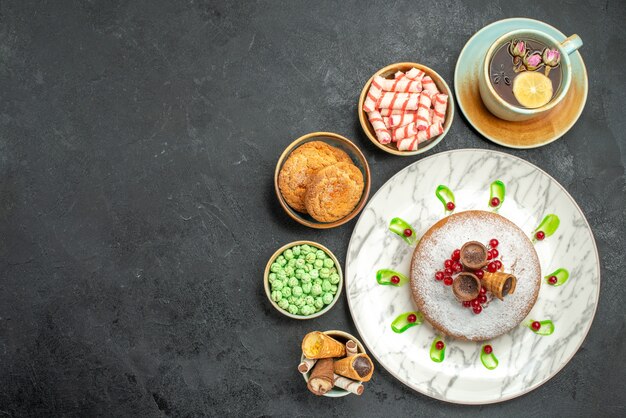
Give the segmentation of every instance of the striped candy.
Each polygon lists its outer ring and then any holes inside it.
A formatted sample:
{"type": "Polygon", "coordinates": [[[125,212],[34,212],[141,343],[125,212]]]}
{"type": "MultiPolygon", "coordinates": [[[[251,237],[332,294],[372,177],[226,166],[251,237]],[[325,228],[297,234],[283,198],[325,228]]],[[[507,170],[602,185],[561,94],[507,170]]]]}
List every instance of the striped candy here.
{"type": "Polygon", "coordinates": [[[387,144],[391,142],[391,135],[384,122],[379,112],[375,111],[371,111],[373,112],[368,112],[368,118],[372,126],[376,133],[377,138],[381,144],[387,144]]]}

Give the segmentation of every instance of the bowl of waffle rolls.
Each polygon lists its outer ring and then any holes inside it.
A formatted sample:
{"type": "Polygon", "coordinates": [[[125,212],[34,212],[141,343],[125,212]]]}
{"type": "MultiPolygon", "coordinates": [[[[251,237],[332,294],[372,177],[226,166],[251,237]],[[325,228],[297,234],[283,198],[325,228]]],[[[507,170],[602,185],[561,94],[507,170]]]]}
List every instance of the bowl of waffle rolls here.
{"type": "Polygon", "coordinates": [[[322,332],[314,331],[307,334],[302,341],[302,355],[298,370],[302,375],[307,384],[309,391],[318,396],[335,397],[342,397],[350,394],[361,395],[365,388],[364,383],[370,380],[374,371],[374,365],[361,343],[353,336],[345,332],[336,330],[322,332]]]}

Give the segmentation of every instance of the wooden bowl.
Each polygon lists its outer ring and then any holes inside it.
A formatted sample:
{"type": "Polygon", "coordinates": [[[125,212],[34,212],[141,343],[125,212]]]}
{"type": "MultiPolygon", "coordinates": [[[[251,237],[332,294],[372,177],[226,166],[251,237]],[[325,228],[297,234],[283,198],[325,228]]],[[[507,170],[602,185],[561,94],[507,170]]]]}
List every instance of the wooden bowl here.
{"type": "Polygon", "coordinates": [[[334,133],[326,132],[313,132],[297,139],[288,146],[281,155],[277,163],[275,171],[274,180],[275,191],[278,199],[285,212],[293,219],[302,224],[313,228],[322,229],[333,228],[345,224],[353,218],[362,210],[366,203],[370,190],[371,183],[369,166],[365,157],[357,146],[345,137],[334,133]],[[282,195],[279,186],[278,180],[280,171],[284,163],[293,151],[303,144],[312,141],[321,141],[345,151],[351,158],[356,167],[362,172],[364,180],[364,189],[360,200],[353,210],[343,218],[333,222],[320,222],[314,219],[309,215],[296,211],[289,206],[282,195]]]}
{"type": "Polygon", "coordinates": [[[372,143],[384,151],[394,155],[403,156],[410,156],[420,154],[429,150],[438,144],[449,131],[454,115],[454,99],[451,90],[443,78],[436,72],[430,68],[420,64],[407,62],[402,62],[389,65],[376,72],[366,83],[361,93],[358,104],[358,116],[363,130],[372,143]],[[448,104],[444,121],[442,134],[423,143],[414,151],[401,151],[397,149],[394,143],[386,144],[381,144],[378,140],[374,130],[369,121],[366,113],[363,109],[363,105],[371,84],[375,76],[380,76],[387,78],[399,71],[405,72],[415,67],[423,71],[433,79],[439,91],[448,95],[448,104]]]}
{"type": "Polygon", "coordinates": [[[316,242],[303,240],[302,240],[289,243],[278,249],[269,259],[264,272],[264,285],[266,296],[275,309],[284,315],[296,319],[303,320],[315,318],[321,316],[332,308],[340,297],[342,292],[344,280],[341,266],[335,255],[326,247],[316,242]],[[337,291],[331,303],[316,313],[306,316],[293,314],[281,308],[277,303],[272,300],[269,279],[270,269],[271,265],[282,252],[297,245],[303,245],[307,244],[323,251],[333,260],[339,276],[339,281],[337,284],[337,291]]]}
{"type": "MultiPolygon", "coordinates": [[[[343,331],[337,330],[330,330],[328,331],[324,331],[323,333],[328,335],[333,338],[342,343],[344,343],[351,339],[357,344],[357,353],[366,353],[365,349],[361,342],[355,337],[350,334],[343,331]]],[[[337,387],[333,387],[331,390],[323,395],[321,396],[332,397],[343,397],[352,393],[337,387]]],[[[309,380],[311,371],[302,374],[305,381],[308,385],[308,380],[309,380]]],[[[304,360],[304,356],[302,353],[300,362],[304,360]]]]}

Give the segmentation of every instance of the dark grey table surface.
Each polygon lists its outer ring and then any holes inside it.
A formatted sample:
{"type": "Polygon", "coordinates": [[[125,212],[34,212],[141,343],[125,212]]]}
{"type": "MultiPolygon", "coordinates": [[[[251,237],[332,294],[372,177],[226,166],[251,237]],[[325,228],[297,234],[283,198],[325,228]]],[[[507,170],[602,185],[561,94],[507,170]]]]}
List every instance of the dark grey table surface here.
{"type": "Polygon", "coordinates": [[[0,416],[224,416],[444,416],[460,414],[494,416],[625,416],[626,364],[624,271],[626,119],[624,2],[469,1],[465,2],[286,2],[122,1],[0,2],[0,416]],[[547,21],[566,33],[578,33],[586,43],[581,51],[589,71],[589,99],[580,120],[563,138],[544,148],[523,151],[505,149],[482,139],[459,114],[445,140],[426,155],[457,148],[481,148],[505,151],[536,164],[557,179],[575,197],[593,228],[601,257],[602,287],[595,321],[581,349],[560,373],[532,393],[495,406],[467,407],[443,403],[411,391],[379,366],[363,397],[318,398],[309,393],[296,370],[301,336],[314,329],[340,329],[356,333],[344,296],[328,315],[308,321],[293,321],[275,312],[262,290],[262,269],[275,248],[295,239],[312,239],[329,246],[343,262],[355,220],[334,230],[315,231],[296,224],[282,212],[273,192],[273,170],[279,154],[292,140],[310,131],[329,130],[350,137],[363,149],[371,166],[374,192],[397,171],[422,157],[398,158],[379,152],[361,132],[355,110],[361,86],[374,71],[391,62],[416,61],[433,67],[451,84],[457,56],[470,36],[485,25],[505,17],[525,16],[547,21]]]}

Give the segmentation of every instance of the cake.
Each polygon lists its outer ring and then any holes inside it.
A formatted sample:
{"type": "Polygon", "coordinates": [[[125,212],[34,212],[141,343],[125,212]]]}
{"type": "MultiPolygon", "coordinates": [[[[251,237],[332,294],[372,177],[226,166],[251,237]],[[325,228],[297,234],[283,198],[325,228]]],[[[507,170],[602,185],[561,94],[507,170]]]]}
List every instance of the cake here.
{"type": "MultiPolygon", "coordinates": [[[[445,335],[463,340],[482,341],[492,339],[509,331],[520,324],[528,314],[536,302],[541,281],[541,274],[539,261],[533,245],[524,232],[513,223],[500,215],[490,212],[472,210],[450,215],[434,224],[422,237],[413,254],[410,272],[410,279],[412,298],[425,319],[438,331],[445,335]],[[485,309],[477,308],[480,314],[476,314],[471,308],[464,306],[448,280],[444,283],[439,275],[439,279],[435,279],[437,272],[444,270],[444,261],[451,258],[451,254],[466,243],[474,242],[473,247],[480,243],[487,245],[494,237],[498,242],[498,256],[502,266],[498,274],[507,274],[517,280],[502,299],[497,298],[489,292],[486,293],[487,302],[481,306],[485,309]]],[[[450,277],[455,278],[461,273],[457,271],[450,277]]],[[[464,272],[473,273],[470,269],[464,268],[464,272]]]]}

